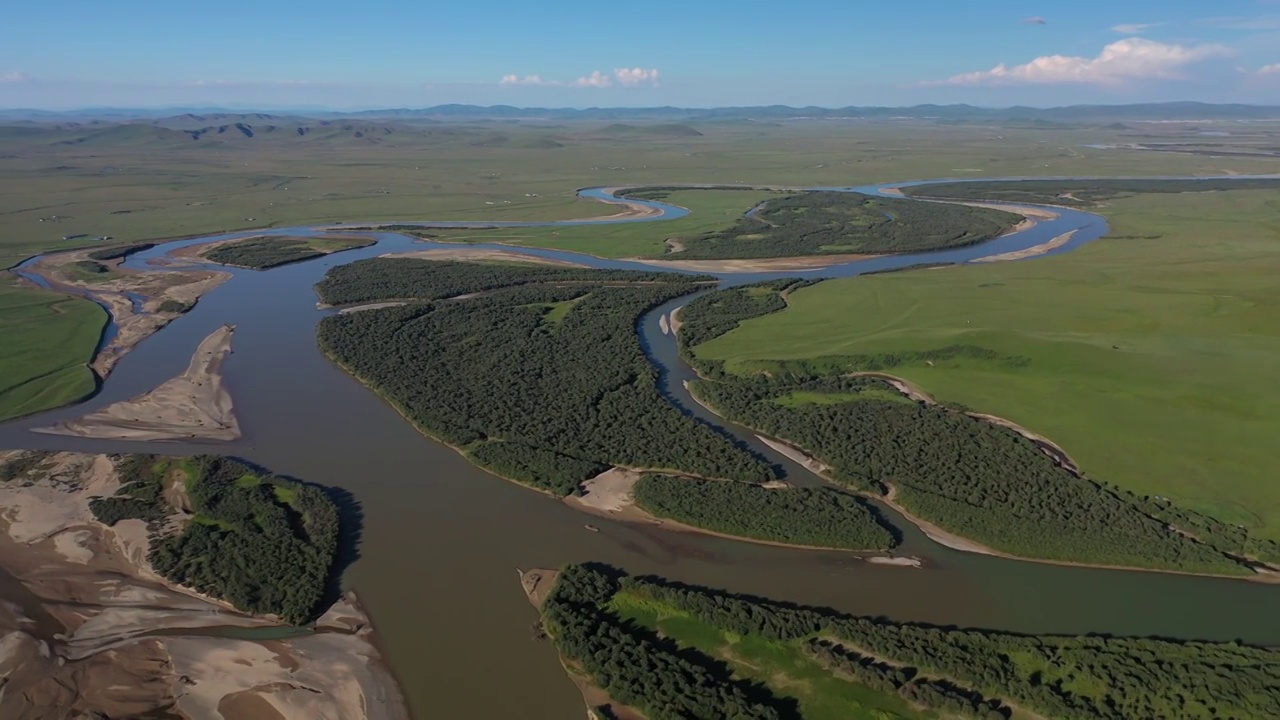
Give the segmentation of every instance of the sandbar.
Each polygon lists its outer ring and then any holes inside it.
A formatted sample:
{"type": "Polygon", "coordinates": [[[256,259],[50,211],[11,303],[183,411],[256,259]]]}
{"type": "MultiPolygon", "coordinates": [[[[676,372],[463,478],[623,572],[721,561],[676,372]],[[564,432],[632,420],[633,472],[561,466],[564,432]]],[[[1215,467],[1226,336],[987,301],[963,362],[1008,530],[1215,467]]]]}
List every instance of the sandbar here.
{"type": "Polygon", "coordinates": [[[234,326],[224,325],[201,342],[184,373],[139,396],[106,407],[77,419],[62,422],[47,428],[38,428],[37,432],[93,438],[145,441],[199,439],[225,441],[237,439],[241,435],[230,395],[222,383],[221,366],[231,349],[234,326]]]}

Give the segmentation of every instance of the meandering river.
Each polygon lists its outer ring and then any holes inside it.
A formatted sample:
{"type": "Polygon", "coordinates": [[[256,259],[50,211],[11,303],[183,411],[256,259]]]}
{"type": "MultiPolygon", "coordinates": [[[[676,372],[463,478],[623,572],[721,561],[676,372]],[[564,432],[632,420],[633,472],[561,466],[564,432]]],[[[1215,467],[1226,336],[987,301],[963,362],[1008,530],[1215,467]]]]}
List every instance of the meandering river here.
{"type": "MultiPolygon", "coordinates": [[[[935,545],[902,519],[890,516],[906,535],[902,552],[925,559],[924,570],[868,564],[847,553],[792,550],[619,523],[583,515],[556,501],[482,472],[448,448],[418,434],[389,407],[317,351],[314,328],[321,317],[313,287],[332,266],[396,251],[457,246],[423,242],[392,233],[377,233],[378,244],[264,272],[232,270],[235,278],[206,295],[194,309],[124,356],[97,396],[84,403],[0,425],[0,448],[37,448],[102,452],[222,453],[241,457],[278,473],[348,490],[360,506],[359,559],[346,571],[346,584],[359,593],[380,634],[380,642],[419,718],[498,717],[556,720],[581,716],[581,701],[549,644],[532,639],[533,612],[517,583],[515,569],[594,560],[684,581],[902,620],[1030,632],[1149,635],[1280,644],[1280,623],[1274,622],[1280,586],[1178,575],[1056,566],[961,553],[935,545]],[[235,347],[223,370],[245,436],[233,443],[135,443],[40,435],[29,431],[147,391],[183,371],[199,341],[225,322],[237,325],[235,347]]],[[[877,258],[813,271],[721,275],[725,286],[778,277],[841,277],[921,263],[960,262],[1033,247],[1074,229],[1070,242],[1049,252],[1067,252],[1106,233],[1105,220],[1089,213],[1056,209],[1060,218],[977,246],[934,253],[877,258]]],[[[734,434],[802,480],[806,472],[759,443],[751,433],[724,423],[695,404],[681,385],[691,372],[678,358],[674,338],[659,331],[658,318],[689,300],[685,297],[649,312],[637,326],[647,351],[662,373],[664,392],[683,409],[734,434]]],[[[541,249],[483,246],[611,268],[645,268],[649,266],[541,249]]],[[[136,269],[182,245],[262,233],[244,232],[169,243],[127,259],[136,269]]],[[[675,217],[686,211],[659,203],[645,203],[664,211],[662,216],[610,222],[640,222],[675,217]]],[[[271,234],[311,234],[316,228],[271,229],[271,234]]],[[[826,189],[879,192],[894,185],[826,189]]],[[[583,196],[601,198],[601,189],[582,191],[583,196]]]]}

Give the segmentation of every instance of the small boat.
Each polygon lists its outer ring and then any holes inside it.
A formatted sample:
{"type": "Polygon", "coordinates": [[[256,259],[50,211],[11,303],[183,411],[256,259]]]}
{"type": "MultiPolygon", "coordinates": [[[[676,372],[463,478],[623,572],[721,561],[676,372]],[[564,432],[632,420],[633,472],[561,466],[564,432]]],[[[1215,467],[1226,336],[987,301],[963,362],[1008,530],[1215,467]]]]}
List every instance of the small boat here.
{"type": "Polygon", "coordinates": [[[593,525],[589,524],[585,524],[584,526],[588,531],[595,532],[599,532],[599,528],[593,525]]]}

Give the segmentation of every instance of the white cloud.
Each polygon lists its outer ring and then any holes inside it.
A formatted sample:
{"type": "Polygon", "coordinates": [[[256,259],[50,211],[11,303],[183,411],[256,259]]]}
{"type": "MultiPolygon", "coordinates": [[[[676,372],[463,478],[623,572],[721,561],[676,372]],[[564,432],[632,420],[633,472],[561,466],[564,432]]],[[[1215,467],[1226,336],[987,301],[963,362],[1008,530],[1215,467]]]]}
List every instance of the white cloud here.
{"type": "Polygon", "coordinates": [[[1266,76],[1275,75],[1280,75],[1280,63],[1274,63],[1260,68],[1257,72],[1257,74],[1266,76]]]}
{"type": "Polygon", "coordinates": [[[1163,25],[1163,23],[1128,23],[1115,25],[1111,27],[1112,31],[1120,34],[1133,35],[1141,34],[1147,30],[1163,25]]]}
{"type": "Polygon", "coordinates": [[[942,81],[929,82],[925,85],[996,85],[1082,83],[1091,84],[1117,84],[1132,80],[1155,79],[1180,79],[1183,67],[1208,59],[1232,55],[1231,49],[1218,45],[1186,46],[1160,43],[1142,38],[1131,37],[1109,44],[1094,58],[1058,55],[1039,57],[1025,64],[1011,67],[1001,64],[990,70],[959,74],[942,81]]]}
{"type": "Polygon", "coordinates": [[[659,80],[659,72],[656,68],[646,69],[639,67],[633,68],[623,68],[615,69],[614,74],[618,82],[623,86],[633,87],[645,84],[657,85],[659,80]]]}
{"type": "Polygon", "coordinates": [[[30,80],[30,77],[22,73],[15,71],[4,73],[5,74],[0,74],[0,83],[13,83],[24,82],[30,80]]]}
{"type": "Polygon", "coordinates": [[[590,75],[578,78],[571,84],[576,87],[606,88],[612,86],[612,79],[598,70],[594,70],[590,75]]]}
{"type": "Polygon", "coordinates": [[[502,77],[498,83],[503,86],[538,86],[561,87],[566,86],[582,88],[612,88],[615,83],[624,87],[658,86],[660,73],[656,68],[616,68],[611,75],[598,70],[569,82],[543,78],[537,74],[521,76],[516,74],[509,74],[502,77]]]}
{"type": "Polygon", "coordinates": [[[559,85],[563,83],[543,80],[539,75],[528,75],[521,77],[514,74],[508,74],[501,79],[499,84],[504,86],[521,85],[537,86],[548,85],[559,85]]]}

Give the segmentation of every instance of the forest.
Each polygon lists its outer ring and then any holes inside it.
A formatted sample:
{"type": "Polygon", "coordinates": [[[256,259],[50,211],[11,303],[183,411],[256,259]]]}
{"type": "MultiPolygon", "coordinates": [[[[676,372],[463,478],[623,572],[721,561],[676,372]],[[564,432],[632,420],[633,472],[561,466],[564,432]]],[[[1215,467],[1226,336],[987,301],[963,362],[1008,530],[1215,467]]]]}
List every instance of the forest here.
{"type": "Polygon", "coordinates": [[[235,460],[209,455],[183,459],[145,455],[131,455],[114,458],[121,485],[114,496],[91,499],[90,508],[98,520],[109,526],[129,517],[147,521],[152,537],[148,559],[157,572],[169,580],[231,603],[240,610],[261,615],[274,615],[299,626],[319,614],[338,548],[340,527],[337,508],[321,489],[274,476],[264,475],[235,460]],[[183,483],[193,516],[177,531],[166,534],[167,519],[177,511],[165,498],[165,485],[176,477],[183,483]]]}
{"type": "Polygon", "coordinates": [[[634,486],[634,497],[639,506],[653,515],[717,532],[772,542],[860,551],[887,550],[896,544],[895,536],[871,506],[863,500],[833,488],[767,488],[750,483],[699,480],[659,475],[647,475],[634,486]]]}
{"type": "Polygon", "coordinates": [[[783,279],[718,290],[693,299],[679,311],[680,329],[678,339],[685,360],[696,367],[700,373],[722,373],[719,363],[701,362],[688,350],[733,330],[743,321],[782,310],[786,307],[785,293],[813,283],[794,279],[783,279]]]}
{"type": "Polygon", "coordinates": [[[581,480],[605,466],[619,466],[746,481],[764,481],[775,477],[773,468],[717,430],[686,415],[660,396],[657,373],[645,355],[635,332],[636,321],[647,310],[697,288],[690,277],[670,274],[582,271],[572,269],[391,260],[409,267],[382,275],[365,265],[356,279],[372,276],[366,286],[353,282],[348,266],[332,269],[329,279],[348,288],[341,293],[324,286],[321,293],[326,302],[448,295],[490,290],[464,300],[442,300],[326,317],[319,324],[318,341],[324,352],[391,402],[422,431],[461,450],[478,463],[509,478],[558,495],[569,494],[581,480]]]}
{"type": "Polygon", "coordinates": [[[804,192],[770,200],[726,229],[680,238],[686,249],[680,253],[680,260],[803,256],[830,253],[906,253],[939,250],[976,244],[999,236],[1021,221],[1021,216],[995,209],[872,196],[851,192],[804,192]]]}
{"type": "MultiPolygon", "coordinates": [[[[207,260],[222,264],[259,270],[263,270],[311,259],[327,254],[317,243],[330,244],[337,238],[314,238],[279,236],[262,236],[248,238],[220,245],[206,251],[201,255],[207,260]]],[[[372,239],[353,240],[342,242],[344,250],[374,244],[372,239]]]]}
{"type": "Polygon", "coordinates": [[[941,406],[884,399],[894,389],[872,377],[828,377],[798,381],[758,376],[697,382],[692,390],[730,419],[796,444],[831,467],[834,480],[872,494],[890,494],[909,513],[997,550],[1024,557],[1125,566],[1242,575],[1252,571],[1222,551],[1179,532],[1140,510],[1130,499],[1061,467],[1029,440],[1008,429],[941,406]],[[828,403],[785,403],[777,401],[798,392],[852,399],[828,403]]]}
{"type": "MultiPolygon", "coordinates": [[[[882,691],[891,689],[918,705],[975,718],[1004,717],[1013,706],[1049,718],[1116,720],[1138,718],[1256,718],[1280,716],[1280,650],[1229,643],[1182,641],[1127,637],[1024,635],[992,631],[964,630],[844,615],[827,609],[803,607],[670,582],[659,578],[620,576],[609,568],[572,566],[565,570],[576,587],[592,587],[587,593],[566,589],[584,615],[605,608],[618,596],[626,596],[673,614],[697,619],[732,637],[759,637],[797,647],[810,659],[844,678],[882,691]]],[[[598,656],[613,657],[613,649],[598,648],[598,656]]]]}
{"type": "Polygon", "coordinates": [[[560,573],[552,592],[542,607],[543,622],[562,655],[582,668],[596,684],[616,700],[641,709],[649,720],[686,720],[690,718],[732,718],[736,720],[780,720],[785,717],[764,690],[733,679],[728,668],[713,659],[676,647],[651,632],[622,621],[604,607],[617,590],[616,578],[585,566],[568,566],[560,573]]]}
{"type": "Polygon", "coordinates": [[[714,282],[715,278],[703,275],[680,275],[662,272],[647,272],[544,266],[511,263],[446,261],[405,258],[371,258],[332,268],[315,288],[321,300],[331,306],[392,300],[437,300],[519,286],[552,283],[671,283],[714,282]]]}
{"type": "Polygon", "coordinates": [[[1081,207],[1095,205],[1101,201],[1139,194],[1201,192],[1236,190],[1280,189],[1280,178],[1200,179],[1153,179],[1107,179],[984,181],[942,183],[908,186],[901,188],[902,193],[915,197],[923,197],[1029,203],[1042,203],[1081,207]]]}

